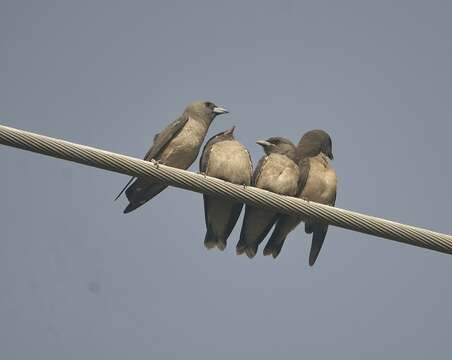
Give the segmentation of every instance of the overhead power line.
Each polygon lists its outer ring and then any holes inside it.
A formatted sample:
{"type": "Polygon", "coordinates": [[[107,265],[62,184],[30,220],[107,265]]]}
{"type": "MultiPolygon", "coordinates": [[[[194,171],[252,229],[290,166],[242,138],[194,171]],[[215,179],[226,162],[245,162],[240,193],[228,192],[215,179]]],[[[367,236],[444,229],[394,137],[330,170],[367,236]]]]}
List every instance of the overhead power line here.
{"type": "Polygon", "coordinates": [[[0,125],[0,143],[6,145],[66,160],[102,169],[132,176],[145,178],[181,188],[241,202],[254,206],[292,215],[313,218],[326,222],[331,225],[429,249],[445,253],[452,254],[452,236],[367,215],[351,211],[307,201],[297,198],[280,195],[250,186],[245,187],[200,174],[178,169],[99,149],[4,126],[0,125]]]}

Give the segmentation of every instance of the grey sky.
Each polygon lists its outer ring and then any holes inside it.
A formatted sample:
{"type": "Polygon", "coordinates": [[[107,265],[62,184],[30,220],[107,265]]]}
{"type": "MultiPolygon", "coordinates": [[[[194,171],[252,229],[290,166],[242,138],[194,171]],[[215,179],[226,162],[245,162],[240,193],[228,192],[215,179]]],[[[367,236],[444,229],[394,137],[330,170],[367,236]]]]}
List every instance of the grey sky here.
{"type": "MultiPolygon", "coordinates": [[[[307,130],[320,127],[331,133],[339,184],[337,206],[450,233],[452,97],[452,3],[444,1],[249,1],[15,1],[3,0],[0,4],[0,123],[140,157],[146,152],[154,134],[179,115],[188,102],[204,97],[228,108],[232,113],[216,119],[208,135],[236,125],[236,137],[251,150],[255,164],[262,153],[254,140],[271,136],[290,136],[295,142],[307,130]]],[[[127,177],[0,146],[1,189],[0,224],[0,359],[161,359],[188,358],[313,359],[450,358],[452,257],[331,227],[315,268],[307,267],[309,242],[301,227],[291,235],[277,261],[259,256],[252,260],[234,255],[240,225],[235,229],[224,254],[203,249],[204,226],[201,195],[170,188],[136,212],[123,216],[124,201],[112,202],[127,177]]]]}

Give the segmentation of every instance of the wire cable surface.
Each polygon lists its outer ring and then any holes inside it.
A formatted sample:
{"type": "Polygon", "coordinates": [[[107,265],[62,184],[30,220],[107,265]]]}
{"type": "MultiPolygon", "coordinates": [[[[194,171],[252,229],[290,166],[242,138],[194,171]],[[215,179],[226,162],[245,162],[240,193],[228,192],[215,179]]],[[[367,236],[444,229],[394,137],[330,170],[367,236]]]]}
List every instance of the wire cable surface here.
{"type": "Polygon", "coordinates": [[[321,220],[335,226],[445,253],[452,254],[452,236],[363,214],[347,210],[307,201],[297,198],[280,195],[256,188],[237,185],[218,179],[187,171],[153,163],[124,155],[37,134],[0,125],[0,143],[6,145],[66,160],[106,170],[137,177],[146,177],[170,185],[197,192],[246,203],[250,205],[305,218],[309,217],[321,220]]]}

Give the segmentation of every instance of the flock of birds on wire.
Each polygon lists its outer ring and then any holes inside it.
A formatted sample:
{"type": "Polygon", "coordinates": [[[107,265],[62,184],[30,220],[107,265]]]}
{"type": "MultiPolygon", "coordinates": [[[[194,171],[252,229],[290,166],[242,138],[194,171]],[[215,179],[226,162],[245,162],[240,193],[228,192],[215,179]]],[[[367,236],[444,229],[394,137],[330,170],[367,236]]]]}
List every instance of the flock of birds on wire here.
{"type": "MultiPolygon", "coordinates": [[[[331,138],[324,130],[312,130],[305,133],[296,147],[290,140],[280,137],[273,137],[256,142],[263,148],[264,154],[253,173],[251,157],[247,149],[235,139],[234,128],[216,134],[208,140],[203,149],[199,165],[201,173],[240,185],[250,185],[282,195],[293,196],[332,206],[335,206],[337,181],[336,173],[329,163],[333,158],[331,138]]],[[[161,132],[155,135],[152,145],[143,160],[152,161],[177,168],[186,169],[195,161],[211,123],[216,116],[229,112],[209,101],[196,101],[189,104],[181,116],[170,124],[161,132]]],[[[263,251],[264,255],[278,256],[288,235],[301,221],[305,221],[305,232],[312,235],[312,241],[309,260],[311,266],[315,263],[323,244],[329,225],[310,218],[296,217],[246,205],[244,218],[236,251],[237,255],[246,254],[250,259],[255,256],[260,245],[274,225],[274,229],[263,251]]],[[[242,210],[244,204],[203,194],[205,221],[207,230],[204,241],[205,247],[209,249],[217,248],[223,251],[242,210]]],[[[132,178],[116,198],[117,200],[124,191],[129,202],[123,213],[129,213],[144,204],[165,189],[167,185],[138,178],[132,178]]]]}

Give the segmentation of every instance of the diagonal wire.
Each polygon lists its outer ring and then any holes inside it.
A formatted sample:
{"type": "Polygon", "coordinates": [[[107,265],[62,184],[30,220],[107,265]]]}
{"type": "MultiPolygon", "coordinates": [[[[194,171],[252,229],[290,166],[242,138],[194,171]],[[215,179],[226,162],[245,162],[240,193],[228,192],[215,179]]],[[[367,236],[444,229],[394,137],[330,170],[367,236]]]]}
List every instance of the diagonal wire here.
{"type": "Polygon", "coordinates": [[[452,254],[452,236],[417,227],[403,224],[351,211],[307,201],[300,199],[276,194],[252,187],[245,187],[214,178],[191,172],[153,163],[124,155],[37,134],[0,125],[0,143],[6,145],[86,165],[132,176],[146,178],[181,188],[241,202],[254,206],[305,218],[309,217],[324,221],[335,226],[445,253],[452,254]]]}

